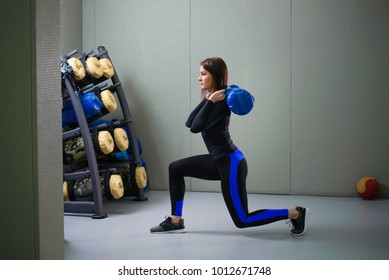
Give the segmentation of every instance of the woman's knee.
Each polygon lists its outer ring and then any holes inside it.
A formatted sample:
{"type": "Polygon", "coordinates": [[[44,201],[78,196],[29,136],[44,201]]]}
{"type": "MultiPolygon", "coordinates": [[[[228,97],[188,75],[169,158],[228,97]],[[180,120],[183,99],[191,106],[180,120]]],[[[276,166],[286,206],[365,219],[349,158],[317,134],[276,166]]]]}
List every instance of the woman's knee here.
{"type": "Polygon", "coordinates": [[[178,173],[177,172],[180,168],[180,163],[179,165],[178,161],[174,161],[170,163],[168,169],[168,170],[170,174],[174,173],[178,173]]]}
{"type": "Polygon", "coordinates": [[[230,215],[234,224],[237,228],[243,228],[247,227],[246,223],[240,218],[242,217],[239,217],[237,213],[230,213],[230,215]]]}
{"type": "Polygon", "coordinates": [[[244,223],[240,220],[233,219],[234,224],[236,227],[241,229],[247,227],[245,223],[244,223]]]}

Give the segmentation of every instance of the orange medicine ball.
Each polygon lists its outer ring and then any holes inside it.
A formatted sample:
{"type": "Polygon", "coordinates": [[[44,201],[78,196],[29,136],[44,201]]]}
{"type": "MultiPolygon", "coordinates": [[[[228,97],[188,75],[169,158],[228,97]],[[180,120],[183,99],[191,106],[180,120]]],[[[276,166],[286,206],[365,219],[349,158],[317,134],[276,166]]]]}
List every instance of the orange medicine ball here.
{"type": "Polygon", "coordinates": [[[378,182],[374,177],[368,176],[366,176],[362,178],[357,182],[356,187],[357,192],[360,197],[366,200],[371,200],[378,197],[380,187],[378,182]]]}

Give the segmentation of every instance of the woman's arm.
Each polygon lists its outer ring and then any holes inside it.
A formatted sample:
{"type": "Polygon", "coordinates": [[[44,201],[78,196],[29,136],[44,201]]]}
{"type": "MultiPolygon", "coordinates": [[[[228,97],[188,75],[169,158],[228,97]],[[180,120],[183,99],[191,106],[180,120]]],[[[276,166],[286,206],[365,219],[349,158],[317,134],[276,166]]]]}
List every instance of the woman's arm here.
{"type": "Polygon", "coordinates": [[[192,111],[187,120],[185,124],[188,128],[191,128],[193,120],[200,110],[204,105],[205,104],[207,100],[205,99],[203,99],[197,107],[192,111]]]}
{"type": "Polygon", "coordinates": [[[228,106],[227,106],[226,102],[222,102],[214,103],[208,100],[193,120],[190,131],[196,133],[209,129],[213,126],[223,118],[224,118],[229,110],[228,106]]]}
{"type": "Polygon", "coordinates": [[[191,114],[187,122],[187,126],[191,128],[190,131],[194,133],[200,132],[211,127],[222,118],[225,116],[226,109],[228,109],[228,106],[226,106],[225,102],[219,102],[225,100],[225,90],[220,90],[213,93],[208,93],[205,98],[196,108],[191,114]],[[188,126],[189,122],[191,126],[188,126]]]}

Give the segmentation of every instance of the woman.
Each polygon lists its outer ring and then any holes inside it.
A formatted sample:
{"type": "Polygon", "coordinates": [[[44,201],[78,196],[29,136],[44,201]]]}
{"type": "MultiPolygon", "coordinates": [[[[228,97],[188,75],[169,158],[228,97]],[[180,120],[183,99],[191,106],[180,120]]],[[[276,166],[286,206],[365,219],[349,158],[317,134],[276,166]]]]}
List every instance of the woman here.
{"type": "Polygon", "coordinates": [[[262,209],[249,213],[248,208],[246,187],[247,165],[244,155],[234,144],[230,137],[229,127],[231,112],[225,100],[225,90],[228,78],[228,70],[226,64],[221,58],[214,57],[206,59],[200,63],[200,73],[199,80],[202,92],[202,99],[200,103],[192,112],[187,120],[186,125],[192,133],[201,133],[209,154],[193,156],[172,162],[169,166],[169,185],[171,204],[171,216],[157,226],[150,229],[151,233],[172,233],[185,232],[184,220],[182,218],[182,213],[185,189],[184,177],[191,177],[209,180],[220,180],[223,197],[234,224],[239,228],[259,226],[282,220],[290,219],[293,226],[290,234],[301,235],[305,232],[308,208],[299,207],[288,209],[262,209]]]}

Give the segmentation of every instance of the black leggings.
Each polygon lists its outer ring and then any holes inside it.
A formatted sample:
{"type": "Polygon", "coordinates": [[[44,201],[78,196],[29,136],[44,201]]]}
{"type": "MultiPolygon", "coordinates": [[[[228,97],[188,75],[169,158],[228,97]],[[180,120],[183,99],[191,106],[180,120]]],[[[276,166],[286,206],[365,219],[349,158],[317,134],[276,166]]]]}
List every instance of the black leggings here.
{"type": "Polygon", "coordinates": [[[172,215],[178,216],[182,216],[183,205],[185,190],[185,184],[184,177],[190,177],[208,180],[220,180],[223,197],[228,210],[235,225],[240,228],[264,225],[288,218],[288,209],[262,209],[249,213],[248,209],[246,185],[247,170],[247,163],[241,151],[237,150],[223,157],[216,161],[212,161],[209,154],[193,156],[172,162],[169,166],[169,186],[171,202],[172,215]]]}

